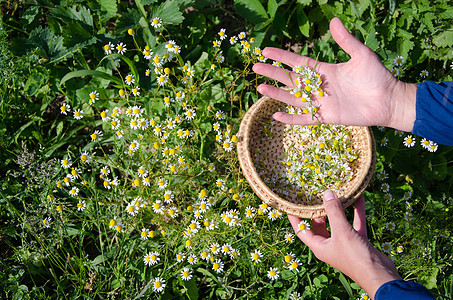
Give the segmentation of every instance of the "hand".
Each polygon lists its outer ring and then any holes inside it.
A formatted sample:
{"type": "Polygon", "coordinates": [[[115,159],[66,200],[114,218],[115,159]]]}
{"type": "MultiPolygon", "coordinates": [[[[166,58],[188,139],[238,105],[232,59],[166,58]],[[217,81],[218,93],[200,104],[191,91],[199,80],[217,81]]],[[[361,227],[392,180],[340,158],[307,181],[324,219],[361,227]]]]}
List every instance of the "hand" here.
{"type": "Polygon", "coordinates": [[[390,281],[401,279],[392,261],[384,254],[372,246],[367,237],[365,209],[363,195],[356,201],[355,205],[353,226],[350,225],[346,218],[340,201],[332,191],[326,191],[324,194],[324,205],[330,225],[331,233],[326,229],[325,218],[314,219],[312,223],[312,228],[303,232],[298,232],[298,226],[300,219],[293,216],[288,217],[297,235],[313,252],[317,258],[325,262],[347,275],[358,284],[373,298],[378,288],[383,284],[390,281]]]}
{"type": "MultiPolygon", "coordinates": [[[[322,123],[365,126],[386,126],[405,131],[411,131],[415,120],[415,109],[416,85],[404,83],[396,79],[382,64],[375,53],[350,34],[338,18],[333,18],[330,23],[330,28],[332,36],[339,46],[352,57],[347,63],[332,64],[320,62],[310,58],[276,48],[265,48],[262,53],[267,58],[281,62],[291,67],[302,65],[307,65],[322,75],[323,83],[322,88],[328,95],[321,98],[314,97],[320,105],[319,113],[319,119],[322,123]]],[[[272,78],[288,86],[293,86],[292,81],[297,77],[295,72],[286,72],[283,68],[276,67],[269,64],[257,63],[252,69],[257,73],[272,78]]],[[[294,106],[303,107],[303,102],[286,91],[270,85],[263,84],[258,87],[258,91],[264,95],[294,106]]],[[[274,114],[274,119],[286,123],[304,125],[315,124],[318,120],[312,119],[311,114],[293,115],[279,112],[274,114]]]]}

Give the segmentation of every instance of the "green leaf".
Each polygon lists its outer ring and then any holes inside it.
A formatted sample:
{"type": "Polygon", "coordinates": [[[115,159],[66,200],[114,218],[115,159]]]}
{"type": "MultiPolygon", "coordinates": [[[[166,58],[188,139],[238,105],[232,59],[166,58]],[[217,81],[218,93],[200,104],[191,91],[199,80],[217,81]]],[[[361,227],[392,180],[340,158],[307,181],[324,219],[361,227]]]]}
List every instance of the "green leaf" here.
{"type": "Polygon", "coordinates": [[[297,0],[297,3],[301,4],[299,5],[307,6],[311,4],[312,2],[312,0],[297,0]]]}
{"type": "Polygon", "coordinates": [[[73,71],[68,73],[61,79],[60,84],[61,85],[62,85],[67,81],[73,78],[88,76],[97,76],[108,79],[120,85],[123,85],[122,81],[118,78],[106,73],[98,71],[92,70],[79,70],[77,71],[73,71]]]}
{"type": "Polygon", "coordinates": [[[262,5],[259,0],[235,0],[234,3],[236,9],[239,15],[245,19],[253,24],[257,24],[266,22],[269,18],[266,11],[262,5]]]}
{"type": "Polygon", "coordinates": [[[351,287],[348,281],[342,273],[338,272],[339,274],[339,279],[341,283],[345,289],[348,294],[350,298],[353,298],[353,292],[351,287]]]}
{"type": "Polygon", "coordinates": [[[423,285],[428,289],[433,289],[437,288],[437,276],[439,272],[439,268],[437,267],[435,268],[431,268],[429,273],[423,273],[418,276],[417,281],[419,283],[423,285]]]}
{"type": "Polygon", "coordinates": [[[377,50],[379,46],[379,42],[376,38],[376,31],[374,27],[372,28],[371,28],[366,39],[365,44],[367,46],[372,50],[375,51],[377,50]]]}
{"type": "Polygon", "coordinates": [[[102,8],[104,8],[108,16],[112,17],[116,15],[117,11],[117,1],[115,0],[99,0],[99,4],[100,4],[102,8]]]}
{"type": "Polygon", "coordinates": [[[192,300],[198,299],[198,288],[194,278],[192,278],[192,279],[188,281],[184,281],[184,285],[187,289],[187,295],[190,300],[194,299],[192,300]]]}
{"type": "Polygon", "coordinates": [[[297,13],[297,15],[298,27],[300,31],[304,36],[309,37],[309,33],[310,25],[308,17],[305,13],[303,9],[303,6],[298,6],[297,13]]]}
{"type": "Polygon", "coordinates": [[[85,46],[93,44],[96,42],[96,39],[90,31],[88,27],[80,22],[72,21],[67,26],[63,27],[62,33],[63,39],[63,45],[68,48],[72,50],[73,49],[82,48],[85,46]]]}
{"type": "Polygon", "coordinates": [[[268,7],[267,5],[269,15],[271,19],[273,19],[277,10],[279,5],[277,4],[276,0],[269,0],[268,3],[268,7]]]}
{"type": "Polygon", "coordinates": [[[433,37],[433,42],[436,46],[441,47],[452,47],[453,45],[453,30],[447,30],[433,37]]]}
{"type": "Polygon", "coordinates": [[[183,22],[184,18],[183,14],[182,13],[179,8],[179,4],[178,1],[173,0],[167,1],[166,1],[161,4],[153,14],[151,17],[160,17],[163,23],[175,24],[179,24],[183,22]]]}

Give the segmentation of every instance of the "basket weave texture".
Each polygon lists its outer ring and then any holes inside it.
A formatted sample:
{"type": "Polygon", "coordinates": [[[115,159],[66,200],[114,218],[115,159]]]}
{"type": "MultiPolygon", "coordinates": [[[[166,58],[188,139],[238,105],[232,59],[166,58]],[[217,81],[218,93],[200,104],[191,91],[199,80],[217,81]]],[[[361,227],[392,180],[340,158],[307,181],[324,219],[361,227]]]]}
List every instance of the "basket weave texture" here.
{"type": "MultiPolygon", "coordinates": [[[[265,167],[274,168],[279,165],[278,160],[290,143],[293,147],[296,143],[295,136],[288,133],[288,125],[279,122],[275,122],[274,134],[272,138],[263,139],[261,132],[264,123],[271,119],[273,114],[285,104],[268,97],[262,97],[247,111],[240,125],[238,136],[237,150],[240,164],[244,175],[254,191],[261,200],[278,210],[287,214],[310,219],[322,217],[326,215],[321,194],[309,201],[297,197],[296,192],[291,191],[292,187],[288,187],[288,192],[284,199],[278,195],[262,180],[255,167],[252,153],[260,152],[266,155],[265,167]]],[[[349,131],[354,142],[354,152],[359,155],[352,168],[353,176],[351,180],[343,183],[336,192],[344,208],[354,203],[365,189],[373,176],[376,160],[375,142],[371,130],[366,127],[348,126],[344,129],[349,131]]]]}

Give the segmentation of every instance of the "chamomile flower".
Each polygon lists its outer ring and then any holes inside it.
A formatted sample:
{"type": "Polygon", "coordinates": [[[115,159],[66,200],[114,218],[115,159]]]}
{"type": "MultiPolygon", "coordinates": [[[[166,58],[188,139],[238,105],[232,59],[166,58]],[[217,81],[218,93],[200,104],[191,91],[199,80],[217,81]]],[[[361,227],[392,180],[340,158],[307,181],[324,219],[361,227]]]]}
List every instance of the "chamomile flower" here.
{"type": "Polygon", "coordinates": [[[161,202],[161,200],[154,200],[156,201],[152,204],[152,208],[154,212],[159,214],[163,213],[163,206],[161,202]]]}
{"type": "Polygon", "coordinates": [[[174,40],[170,40],[165,44],[165,48],[169,51],[173,51],[173,48],[176,44],[174,40]]]}
{"type": "Polygon", "coordinates": [[[224,268],[224,264],[220,259],[216,259],[213,264],[212,267],[213,270],[217,273],[218,273],[222,272],[224,268]]]}
{"type": "Polygon", "coordinates": [[[79,200],[79,202],[77,204],[77,209],[78,211],[82,211],[86,208],[86,204],[85,200],[79,200]]]}
{"type": "Polygon", "coordinates": [[[194,109],[187,109],[185,113],[186,117],[187,120],[191,120],[195,118],[196,117],[196,113],[194,109]]]}
{"type": "Polygon", "coordinates": [[[99,94],[96,90],[89,93],[89,98],[88,100],[90,105],[94,104],[96,100],[99,100],[99,94]]]}
{"type": "Polygon", "coordinates": [[[113,49],[115,48],[113,44],[110,41],[108,44],[104,45],[104,47],[103,48],[106,54],[107,55],[111,54],[113,49]]]}
{"type": "Polygon", "coordinates": [[[420,72],[420,76],[423,78],[427,78],[429,76],[429,72],[427,70],[423,70],[420,72]]]}
{"type": "Polygon", "coordinates": [[[134,152],[138,150],[140,145],[141,144],[137,141],[139,140],[133,140],[130,144],[128,148],[130,151],[134,152]]]}
{"type": "Polygon", "coordinates": [[[126,209],[127,213],[133,216],[134,216],[138,213],[139,209],[139,208],[132,203],[129,203],[126,207],[126,209]]]}
{"type": "Polygon", "coordinates": [[[308,222],[304,220],[300,220],[302,221],[297,225],[297,229],[298,229],[297,233],[300,232],[304,233],[305,234],[307,230],[310,230],[310,226],[308,222]]]}
{"type": "Polygon", "coordinates": [[[79,109],[75,110],[73,113],[73,117],[77,120],[79,120],[83,118],[83,115],[81,110],[79,109]]]}
{"type": "Polygon", "coordinates": [[[117,53],[123,55],[126,51],[127,50],[126,45],[121,42],[119,43],[121,44],[117,44],[116,49],[119,52],[117,53]]]}
{"type": "Polygon", "coordinates": [[[70,105],[66,103],[63,103],[60,108],[60,113],[66,115],[67,115],[68,112],[70,112],[70,105]]]}
{"type": "Polygon", "coordinates": [[[251,253],[251,258],[252,262],[257,263],[261,262],[261,258],[263,257],[262,253],[258,250],[255,250],[255,251],[251,253]]]}
{"type": "Polygon", "coordinates": [[[394,64],[397,66],[401,66],[405,63],[405,59],[401,56],[397,56],[394,60],[394,64]]]}
{"type": "Polygon", "coordinates": [[[165,179],[163,178],[161,178],[159,179],[157,184],[159,189],[163,189],[167,188],[168,185],[168,181],[165,179]]]}
{"type": "Polygon", "coordinates": [[[394,77],[398,77],[399,75],[399,69],[400,68],[394,67],[390,70],[391,72],[394,77]]]}
{"type": "Polygon", "coordinates": [[[412,244],[416,246],[420,246],[421,244],[420,240],[416,238],[413,238],[411,241],[412,244]]]}
{"type": "Polygon", "coordinates": [[[386,146],[387,145],[389,141],[387,137],[383,137],[380,142],[381,147],[382,146],[386,146]]]}
{"type": "Polygon", "coordinates": [[[227,139],[223,141],[222,146],[225,151],[230,152],[233,148],[233,142],[229,139],[227,139]]]}
{"type": "Polygon", "coordinates": [[[50,226],[51,218],[49,217],[47,217],[43,219],[42,222],[42,223],[45,228],[49,228],[50,226]]]}
{"type": "Polygon", "coordinates": [[[214,254],[215,254],[219,253],[220,249],[220,247],[218,243],[213,243],[215,244],[211,244],[210,249],[210,251],[214,254]]]}
{"type": "Polygon", "coordinates": [[[181,270],[181,279],[185,281],[189,281],[193,276],[191,270],[188,268],[183,268],[183,270],[181,270]]]}
{"type": "Polygon", "coordinates": [[[380,171],[377,176],[380,181],[384,180],[388,178],[388,176],[385,170],[381,171],[380,171]]]}
{"type": "MultiPolygon", "coordinates": [[[[153,53],[150,48],[150,47],[146,45],[142,53],[145,59],[150,60],[152,57],[153,53]]],[[[145,75],[147,76],[151,75],[146,72],[145,75]],[[146,75],[147,74],[149,75],[146,75]]]]}
{"type": "Polygon", "coordinates": [[[72,187],[69,192],[70,195],[74,197],[78,195],[79,191],[80,190],[76,187],[72,187]]]}
{"type": "Polygon", "coordinates": [[[140,238],[143,240],[147,240],[148,238],[149,230],[145,228],[143,228],[140,233],[140,238]]]}
{"type": "Polygon", "coordinates": [[[396,249],[397,251],[397,253],[402,253],[404,251],[404,247],[400,245],[398,245],[396,249]]]}
{"type": "Polygon", "coordinates": [[[238,34],[238,38],[241,40],[245,39],[246,37],[246,33],[245,32],[241,32],[238,34]]]}
{"type": "Polygon", "coordinates": [[[383,252],[386,253],[390,253],[392,250],[392,245],[388,242],[384,242],[381,247],[383,252]]]}
{"type": "Polygon", "coordinates": [[[125,82],[127,85],[131,85],[135,83],[135,79],[133,74],[128,74],[125,78],[125,82]]]}
{"type": "Polygon", "coordinates": [[[409,148],[413,147],[414,146],[416,141],[415,140],[412,136],[413,135],[407,135],[409,136],[405,137],[403,142],[404,146],[408,147],[409,148]]]}
{"type": "Polygon", "coordinates": [[[160,86],[162,86],[166,84],[168,80],[168,76],[165,74],[160,74],[162,75],[158,76],[157,81],[160,86]]]}
{"type": "Polygon", "coordinates": [[[96,130],[89,136],[91,137],[91,141],[93,142],[100,141],[102,136],[103,136],[103,133],[101,131],[97,130],[96,130]]]}
{"type": "Polygon", "coordinates": [[[229,39],[230,44],[232,45],[236,44],[238,40],[237,36],[231,36],[229,39]]]}
{"type": "Polygon", "coordinates": [[[396,224],[393,222],[388,222],[386,225],[387,230],[392,231],[394,231],[396,228],[396,224]]]}
{"type": "Polygon", "coordinates": [[[198,261],[197,257],[193,254],[190,254],[187,258],[187,262],[192,265],[197,263],[198,261]]]}
{"type": "Polygon", "coordinates": [[[139,96],[140,94],[140,87],[137,86],[132,89],[132,94],[135,96],[139,96]]]}
{"type": "Polygon", "coordinates": [[[293,243],[294,239],[294,234],[290,233],[286,233],[284,238],[286,243],[291,243],[289,244],[293,243]]]}
{"type": "Polygon", "coordinates": [[[155,17],[151,20],[151,24],[155,29],[156,27],[156,29],[161,27],[162,25],[162,21],[159,17],[155,17]]]}
{"type": "Polygon", "coordinates": [[[276,268],[272,268],[272,267],[268,270],[267,275],[267,277],[272,280],[274,280],[278,279],[279,275],[278,269],[276,268]]]}
{"type": "Polygon", "coordinates": [[[428,149],[429,152],[436,152],[438,148],[438,144],[432,141],[430,141],[430,143],[427,149],[428,149]]]}
{"type": "Polygon", "coordinates": [[[290,270],[294,270],[298,271],[298,268],[300,265],[301,264],[299,259],[297,258],[295,258],[295,260],[294,258],[288,266],[289,271],[290,270]]]}
{"type": "Polygon", "coordinates": [[[144,261],[147,266],[151,266],[157,264],[160,260],[160,254],[157,252],[148,252],[144,257],[144,261]]]}
{"type": "Polygon", "coordinates": [[[61,162],[61,166],[65,169],[69,169],[67,168],[71,167],[72,163],[70,159],[64,158],[66,159],[62,159],[61,162]]]}
{"type": "Polygon", "coordinates": [[[159,293],[161,293],[164,289],[166,285],[164,279],[157,277],[152,280],[153,287],[153,291],[159,293]]]}

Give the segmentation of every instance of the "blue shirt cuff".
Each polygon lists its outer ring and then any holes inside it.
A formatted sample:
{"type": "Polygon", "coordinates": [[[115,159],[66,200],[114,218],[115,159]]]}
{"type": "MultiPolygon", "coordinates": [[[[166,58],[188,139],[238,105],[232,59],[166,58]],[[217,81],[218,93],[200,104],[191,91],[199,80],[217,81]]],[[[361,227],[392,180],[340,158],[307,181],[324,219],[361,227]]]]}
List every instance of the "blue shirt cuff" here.
{"type": "Polygon", "coordinates": [[[426,287],[422,285],[415,282],[400,280],[395,280],[386,283],[381,286],[377,291],[375,295],[375,300],[431,300],[435,299],[426,287]]]}

